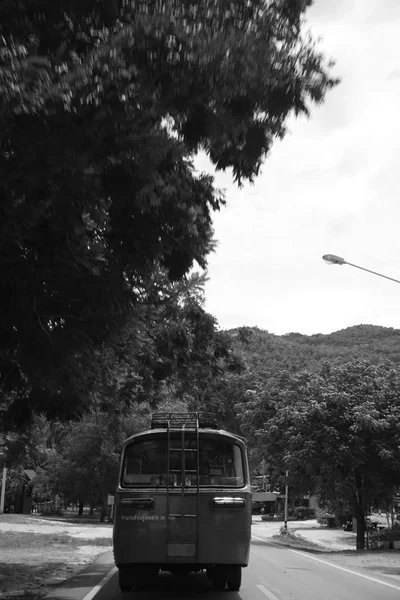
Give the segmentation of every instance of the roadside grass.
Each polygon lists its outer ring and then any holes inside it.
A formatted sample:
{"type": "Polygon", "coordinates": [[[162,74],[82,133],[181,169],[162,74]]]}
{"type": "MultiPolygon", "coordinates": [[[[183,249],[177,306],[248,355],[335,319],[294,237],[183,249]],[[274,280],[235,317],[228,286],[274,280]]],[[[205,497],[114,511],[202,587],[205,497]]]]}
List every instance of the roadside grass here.
{"type": "Polygon", "coordinates": [[[9,513],[5,513],[7,514],[0,514],[0,523],[5,523],[22,524],[31,523],[35,521],[36,523],[36,517],[33,515],[25,515],[9,513]]]}
{"type": "Polygon", "coordinates": [[[22,549],[27,552],[47,550],[50,545],[55,546],[64,545],[74,548],[78,548],[82,546],[100,546],[111,547],[112,541],[109,537],[99,538],[90,538],[74,537],[66,533],[45,534],[29,532],[24,533],[23,532],[0,532],[0,553],[14,549],[22,549]]]}
{"type": "Polygon", "coordinates": [[[40,526],[41,524],[49,526],[62,526],[63,524],[67,525],[78,525],[84,529],[90,531],[91,527],[102,528],[106,530],[112,528],[112,523],[100,523],[99,518],[87,515],[78,518],[76,514],[68,514],[60,516],[51,516],[38,514],[24,515],[8,513],[0,515],[0,524],[5,523],[13,525],[31,525],[40,526]]]}
{"type": "Polygon", "coordinates": [[[111,549],[112,542],[110,537],[87,538],[83,537],[74,537],[65,533],[41,533],[0,531],[0,600],[39,599],[47,593],[49,586],[53,586],[74,575],[83,569],[100,554],[111,549]]]}
{"type": "Polygon", "coordinates": [[[290,532],[290,535],[273,535],[271,538],[273,541],[283,545],[300,549],[306,549],[322,551],[326,551],[322,546],[311,541],[296,533],[290,532]]]}
{"type": "Polygon", "coordinates": [[[67,522],[71,524],[94,524],[97,526],[104,526],[106,527],[110,525],[107,517],[102,523],[101,520],[101,512],[97,509],[94,510],[93,514],[90,514],[89,510],[85,509],[82,515],[79,515],[77,511],[73,511],[70,509],[56,511],[43,513],[36,513],[37,518],[47,521],[48,520],[56,522],[67,522]]]}
{"type": "Polygon", "coordinates": [[[112,522],[105,522],[101,523],[99,520],[99,516],[93,515],[91,516],[86,514],[80,517],[75,513],[67,513],[60,515],[45,515],[33,513],[29,515],[25,515],[10,513],[0,514],[0,523],[21,524],[39,524],[41,523],[49,525],[61,525],[64,523],[67,525],[77,525],[90,528],[92,526],[108,529],[112,528],[112,522]]]}

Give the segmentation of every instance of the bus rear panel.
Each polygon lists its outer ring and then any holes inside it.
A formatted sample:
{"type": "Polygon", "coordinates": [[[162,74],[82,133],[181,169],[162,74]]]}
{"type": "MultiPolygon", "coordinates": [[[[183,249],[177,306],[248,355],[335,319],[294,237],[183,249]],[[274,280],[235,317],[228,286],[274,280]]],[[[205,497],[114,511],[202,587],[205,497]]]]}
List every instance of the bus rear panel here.
{"type": "Polygon", "coordinates": [[[251,512],[251,496],[246,448],[243,438],[211,427],[202,427],[198,413],[183,415],[169,415],[165,420],[153,419],[153,430],[132,436],[125,442],[116,497],[113,538],[115,562],[120,571],[120,587],[130,588],[121,579],[133,580],[147,569],[154,573],[161,569],[179,573],[205,569],[217,589],[222,589],[224,581],[230,589],[240,589],[239,571],[248,564],[250,544],[251,512]]]}

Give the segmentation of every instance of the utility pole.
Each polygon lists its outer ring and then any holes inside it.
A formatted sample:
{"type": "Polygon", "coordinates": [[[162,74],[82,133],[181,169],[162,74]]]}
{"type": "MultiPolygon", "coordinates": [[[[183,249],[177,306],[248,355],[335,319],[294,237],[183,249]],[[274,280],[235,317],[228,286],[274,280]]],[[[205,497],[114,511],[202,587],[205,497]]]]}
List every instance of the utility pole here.
{"type": "Polygon", "coordinates": [[[262,469],[262,488],[264,492],[266,491],[265,486],[265,475],[266,467],[265,458],[263,458],[261,463],[262,469]]]}
{"type": "Polygon", "coordinates": [[[288,480],[289,472],[290,471],[286,470],[286,476],[285,495],[284,515],[284,527],[287,532],[288,511],[288,492],[289,484],[288,480]]]}
{"type": "Polygon", "coordinates": [[[5,494],[6,478],[7,470],[5,466],[3,468],[3,473],[1,489],[0,502],[0,514],[4,514],[5,494]]]}

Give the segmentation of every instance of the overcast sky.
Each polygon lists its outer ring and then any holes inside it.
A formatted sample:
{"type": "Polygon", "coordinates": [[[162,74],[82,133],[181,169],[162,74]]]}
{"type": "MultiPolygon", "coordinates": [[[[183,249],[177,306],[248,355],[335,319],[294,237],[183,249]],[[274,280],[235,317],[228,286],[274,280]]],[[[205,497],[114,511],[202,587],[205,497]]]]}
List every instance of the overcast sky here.
{"type": "MultiPolygon", "coordinates": [[[[383,279],[350,266],[327,266],[321,256],[327,253],[339,255],[350,262],[400,280],[400,157],[400,0],[316,0],[306,16],[314,37],[324,37],[319,47],[337,62],[333,73],[341,78],[341,84],[329,92],[323,105],[313,108],[311,118],[289,121],[290,132],[282,142],[276,142],[256,182],[239,190],[228,173],[216,173],[216,185],[226,189],[227,207],[214,216],[215,237],[218,242],[217,252],[209,257],[209,281],[206,287],[206,307],[223,329],[241,326],[257,326],[276,334],[299,332],[305,334],[328,333],[359,324],[371,324],[400,328],[400,284],[383,279]]],[[[211,171],[207,158],[200,156],[195,164],[203,170],[211,171]]]]}

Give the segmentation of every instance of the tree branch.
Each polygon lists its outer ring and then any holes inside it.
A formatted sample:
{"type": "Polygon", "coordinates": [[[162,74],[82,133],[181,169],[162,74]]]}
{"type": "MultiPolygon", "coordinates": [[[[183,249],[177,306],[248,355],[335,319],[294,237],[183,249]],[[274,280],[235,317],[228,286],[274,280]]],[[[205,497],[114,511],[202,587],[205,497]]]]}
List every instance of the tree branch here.
{"type": "Polygon", "coordinates": [[[33,304],[34,310],[38,319],[39,324],[41,328],[46,335],[49,339],[52,344],[53,342],[50,335],[46,330],[43,325],[41,321],[40,315],[38,313],[36,306],[36,298],[33,299],[33,304]]]}

